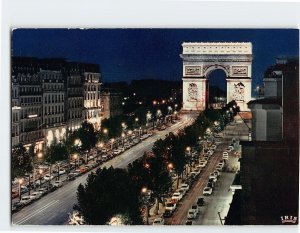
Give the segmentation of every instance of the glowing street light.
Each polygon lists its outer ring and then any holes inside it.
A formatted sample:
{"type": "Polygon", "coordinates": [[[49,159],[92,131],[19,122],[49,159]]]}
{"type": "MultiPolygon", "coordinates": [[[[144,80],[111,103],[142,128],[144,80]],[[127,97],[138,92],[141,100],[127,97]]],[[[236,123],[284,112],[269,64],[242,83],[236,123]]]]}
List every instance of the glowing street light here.
{"type": "Polygon", "coordinates": [[[21,177],[18,181],[19,185],[19,197],[21,201],[21,186],[23,182],[23,180],[21,177]]]}
{"type": "Polygon", "coordinates": [[[169,170],[172,170],[173,168],[173,164],[171,163],[169,163],[167,167],[168,167],[169,170]]]}
{"type": "Polygon", "coordinates": [[[142,193],[146,193],[147,191],[147,187],[143,187],[141,190],[142,193]]]}
{"type": "Polygon", "coordinates": [[[113,146],[115,139],[113,137],[111,140],[111,150],[113,150],[113,146]]]}
{"type": "Polygon", "coordinates": [[[104,128],[106,129],[103,129],[103,133],[106,134],[108,133],[108,129],[104,128]]]}

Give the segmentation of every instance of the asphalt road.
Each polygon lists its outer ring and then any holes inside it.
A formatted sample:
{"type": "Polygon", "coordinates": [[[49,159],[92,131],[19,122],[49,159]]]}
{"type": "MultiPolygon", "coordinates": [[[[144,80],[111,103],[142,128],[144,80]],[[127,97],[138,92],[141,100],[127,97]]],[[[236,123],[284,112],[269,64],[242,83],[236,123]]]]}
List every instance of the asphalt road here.
{"type": "MultiPolygon", "coordinates": [[[[61,188],[49,194],[37,201],[25,207],[18,212],[12,215],[12,225],[62,225],[66,223],[68,219],[68,213],[72,212],[73,206],[77,201],[76,195],[78,184],[87,182],[85,181],[89,173],[87,173],[70,182],[66,181],[61,188]]],[[[189,124],[191,124],[196,115],[182,115],[180,121],[163,131],[158,131],[151,137],[133,147],[115,158],[101,165],[101,167],[111,167],[109,166],[124,168],[130,163],[143,155],[144,152],[150,150],[157,139],[162,138],[170,132],[175,132],[179,129],[184,127],[189,124]]]]}

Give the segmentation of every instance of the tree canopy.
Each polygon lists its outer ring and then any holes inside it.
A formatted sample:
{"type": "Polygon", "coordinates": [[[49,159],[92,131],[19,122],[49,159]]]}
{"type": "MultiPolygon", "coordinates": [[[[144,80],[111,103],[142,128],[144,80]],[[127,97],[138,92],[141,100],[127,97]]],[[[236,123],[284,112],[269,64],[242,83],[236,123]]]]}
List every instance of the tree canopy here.
{"type": "Polygon", "coordinates": [[[109,168],[98,169],[95,173],[91,173],[88,177],[87,182],[84,186],[80,184],[77,191],[78,207],[77,205],[78,210],[82,213],[86,222],[93,225],[102,225],[107,223],[113,217],[117,215],[123,215],[127,216],[129,220],[128,224],[141,224],[139,208],[139,194],[140,190],[137,190],[130,177],[125,169],[115,169],[111,167],[109,168]]]}
{"type": "Polygon", "coordinates": [[[29,153],[26,149],[22,144],[17,144],[12,150],[11,165],[12,163],[12,178],[13,178],[26,175],[24,174],[32,172],[33,167],[32,166],[32,158],[29,153]]]}

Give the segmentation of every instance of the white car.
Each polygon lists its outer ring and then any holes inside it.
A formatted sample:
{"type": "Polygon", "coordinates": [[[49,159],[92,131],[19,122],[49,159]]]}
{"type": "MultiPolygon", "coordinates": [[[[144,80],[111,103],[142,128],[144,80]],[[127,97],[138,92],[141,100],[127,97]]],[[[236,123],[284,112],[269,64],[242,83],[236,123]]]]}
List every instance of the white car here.
{"type": "Polygon", "coordinates": [[[187,217],[189,219],[195,219],[197,216],[197,214],[195,210],[193,209],[189,209],[187,217]]]}
{"type": "Polygon", "coordinates": [[[233,146],[228,146],[228,147],[231,151],[235,148],[233,146]]]}
{"type": "Polygon", "coordinates": [[[66,173],[66,170],[62,169],[60,170],[59,171],[60,176],[61,175],[66,173]]]}
{"type": "Polygon", "coordinates": [[[101,148],[101,152],[107,153],[106,152],[109,150],[106,148],[101,148]]]}
{"type": "Polygon", "coordinates": [[[216,170],[212,173],[216,174],[217,178],[218,177],[220,176],[220,172],[217,170],[216,170]]]}
{"type": "Polygon", "coordinates": [[[211,148],[212,150],[216,150],[217,145],[216,147],[216,145],[212,145],[211,148]]]}
{"type": "Polygon", "coordinates": [[[119,155],[121,152],[121,150],[117,149],[116,148],[113,152],[114,155],[119,155]]]}
{"type": "Polygon", "coordinates": [[[200,162],[199,165],[198,165],[195,167],[200,169],[205,167],[206,165],[206,163],[202,162],[200,162]]]}
{"type": "Polygon", "coordinates": [[[41,198],[42,194],[40,192],[36,191],[37,192],[33,192],[30,196],[30,197],[32,200],[36,200],[40,198],[41,198]]]}
{"type": "Polygon", "coordinates": [[[26,205],[30,203],[31,203],[32,199],[30,196],[22,196],[20,202],[21,204],[26,205]]]}
{"type": "Polygon", "coordinates": [[[164,219],[162,218],[156,218],[155,220],[154,218],[153,225],[164,225],[164,219]]]}
{"type": "Polygon", "coordinates": [[[224,155],[223,153],[222,159],[227,160],[229,159],[229,156],[228,155],[224,155]]]}
{"type": "Polygon", "coordinates": [[[50,180],[51,178],[51,180],[55,177],[53,175],[49,176],[51,175],[47,174],[44,176],[44,180],[50,180]]]}
{"type": "Polygon", "coordinates": [[[199,169],[195,168],[197,169],[193,170],[192,174],[194,174],[196,176],[200,175],[201,169],[197,168],[199,169]]]}
{"type": "Polygon", "coordinates": [[[212,193],[212,188],[210,187],[205,187],[203,191],[203,195],[208,196],[206,195],[211,195],[212,193]]]}
{"type": "Polygon", "coordinates": [[[229,155],[228,152],[224,151],[226,152],[223,152],[223,156],[226,155],[228,156],[229,155]]]}
{"type": "Polygon", "coordinates": [[[181,200],[183,196],[182,195],[180,192],[175,192],[172,197],[171,199],[175,200],[177,202],[181,200]]]}
{"type": "Polygon", "coordinates": [[[208,153],[210,156],[213,155],[214,151],[213,150],[209,150],[208,153]]]}
{"type": "Polygon", "coordinates": [[[217,180],[217,175],[214,173],[210,173],[209,178],[209,179],[213,179],[215,183],[217,180]]]}
{"type": "Polygon", "coordinates": [[[38,191],[41,195],[43,195],[47,193],[48,192],[47,188],[39,188],[38,191]]]}
{"type": "Polygon", "coordinates": [[[223,167],[222,165],[217,165],[216,168],[216,170],[221,171],[222,171],[223,167]]]}
{"type": "Polygon", "coordinates": [[[184,183],[182,185],[181,183],[180,189],[187,191],[189,190],[189,185],[184,183]]]}
{"type": "Polygon", "coordinates": [[[55,181],[53,184],[53,186],[58,188],[62,186],[63,182],[62,184],[62,181],[55,181]]]}
{"type": "Polygon", "coordinates": [[[173,212],[174,212],[177,206],[176,203],[170,202],[166,204],[165,210],[167,210],[173,212]]]}

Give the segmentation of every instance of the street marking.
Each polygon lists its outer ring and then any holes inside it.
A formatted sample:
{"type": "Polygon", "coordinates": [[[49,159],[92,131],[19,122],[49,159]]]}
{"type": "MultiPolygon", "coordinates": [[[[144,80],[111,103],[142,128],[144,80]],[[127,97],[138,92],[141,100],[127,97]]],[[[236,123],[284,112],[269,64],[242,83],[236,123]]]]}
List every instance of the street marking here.
{"type": "Polygon", "coordinates": [[[60,201],[58,200],[54,200],[52,201],[43,207],[35,211],[26,217],[20,220],[13,224],[15,224],[19,225],[25,222],[36,215],[42,212],[46,209],[58,202],[60,201]]]}

